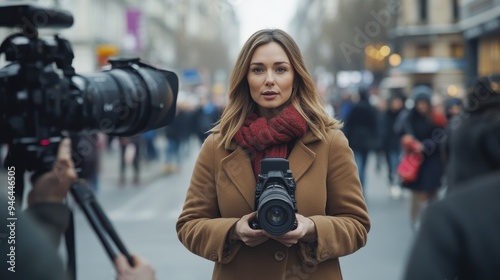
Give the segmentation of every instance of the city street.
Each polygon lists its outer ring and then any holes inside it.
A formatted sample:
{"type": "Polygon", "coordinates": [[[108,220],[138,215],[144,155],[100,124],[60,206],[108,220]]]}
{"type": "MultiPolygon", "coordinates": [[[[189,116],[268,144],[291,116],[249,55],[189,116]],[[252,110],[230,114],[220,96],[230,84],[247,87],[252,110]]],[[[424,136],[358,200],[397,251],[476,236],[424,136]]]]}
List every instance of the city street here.
{"type": "MultiPolygon", "coordinates": [[[[341,274],[345,280],[402,280],[420,219],[428,212],[431,219],[424,221],[417,249],[432,256],[425,244],[435,244],[440,234],[450,243],[437,254],[455,252],[446,259],[460,259],[460,267],[436,278],[500,278],[477,275],[496,266],[484,260],[500,259],[500,250],[492,250],[500,229],[490,228],[492,218],[468,210],[488,209],[484,198],[478,198],[482,205],[465,207],[459,195],[445,197],[448,184],[457,191],[463,184],[482,185],[485,176],[497,171],[500,160],[498,153],[500,98],[500,0],[405,1],[209,0],[106,0],[1,1],[0,12],[0,150],[0,199],[7,193],[7,224],[0,233],[0,242],[15,245],[6,249],[10,265],[28,273],[14,278],[37,279],[43,277],[35,265],[60,274],[61,270],[33,260],[34,252],[47,261],[58,260],[51,248],[37,249],[26,243],[22,233],[16,245],[16,232],[28,233],[28,240],[48,246],[49,242],[37,241],[37,229],[13,222],[29,207],[59,233],[65,226],[67,210],[61,201],[71,208],[75,237],[74,248],[68,248],[63,237],[58,249],[63,263],[74,260],[68,251],[76,251],[76,280],[117,280],[113,252],[120,253],[109,237],[107,243],[71,194],[67,194],[67,162],[60,156],[70,154],[64,146],[56,155],[55,145],[63,136],[74,135],[72,155],[79,176],[97,182],[93,193],[128,252],[150,262],[160,280],[211,280],[214,262],[191,253],[178,239],[176,228],[205,132],[220,131],[225,148],[234,143],[256,157],[285,157],[300,136],[307,140],[310,134],[338,139],[329,130],[339,126],[356,156],[355,164],[366,166],[366,174],[360,177],[371,223],[366,246],[340,259],[341,274]],[[373,150],[385,150],[389,159],[412,192],[402,188],[399,194],[388,187],[386,159],[380,160],[373,150]],[[493,238],[476,238],[472,232],[490,232],[493,238]],[[30,270],[23,269],[21,256],[29,257],[30,270]],[[442,198],[446,199],[431,211],[426,207],[442,198]],[[484,220],[484,230],[471,223],[484,220]],[[49,176],[35,177],[51,168],[49,176]],[[31,193],[31,178],[37,188],[31,193]],[[124,177],[122,164],[128,163],[124,177]]],[[[314,149],[291,160],[314,165],[292,165],[292,173],[309,185],[299,190],[298,212],[310,216],[334,205],[336,215],[360,215],[366,221],[366,210],[359,207],[360,193],[349,193],[355,165],[344,164],[328,155],[344,156],[337,146],[306,142],[314,149]],[[335,182],[339,189],[331,190],[311,189],[324,184],[325,180],[335,182]]],[[[310,279],[311,274],[300,274],[296,269],[305,263],[302,252],[276,249],[281,244],[263,243],[255,236],[247,240],[238,227],[237,235],[251,245],[252,240],[272,250],[274,258],[262,250],[232,251],[239,258],[230,265],[221,265],[220,274],[236,279],[264,272],[273,279],[270,270],[294,279],[310,279]]],[[[249,190],[243,182],[253,181],[253,171],[239,168],[249,161],[235,153],[221,160],[222,148],[218,147],[199,162],[221,167],[217,174],[218,197],[221,206],[215,213],[228,221],[227,217],[242,217],[241,203],[234,199],[249,190]]],[[[313,250],[320,260],[342,254],[360,240],[352,233],[357,230],[334,218],[334,223],[315,221],[321,244],[321,232],[332,234],[331,248],[313,250]],[[341,237],[343,229],[354,231],[341,237]]],[[[266,221],[292,216],[271,204],[266,221]]],[[[202,169],[193,180],[201,193],[207,191],[206,173],[202,169]]],[[[304,232],[303,241],[312,241],[312,223],[304,221],[296,232],[304,232]]],[[[203,204],[211,200],[191,199],[187,205],[203,217],[203,204]]],[[[316,277],[338,279],[338,269],[321,272],[315,264],[316,277]]],[[[198,228],[188,232],[213,241],[214,231],[200,233],[198,228]]],[[[413,259],[425,260],[436,268],[447,268],[415,253],[413,259]]],[[[207,246],[209,259],[226,257],[207,246]]],[[[145,276],[124,276],[120,267],[120,280],[134,280],[145,276]]],[[[244,196],[251,205],[253,191],[244,196]]],[[[467,192],[464,201],[476,202],[467,192]]]]}
{"type": "MultiPolygon", "coordinates": [[[[181,209],[199,147],[198,142],[193,142],[185,154],[185,160],[179,173],[168,175],[161,174],[162,165],[158,163],[147,166],[143,165],[143,172],[142,176],[144,183],[141,187],[127,186],[123,188],[117,187],[118,153],[104,154],[101,187],[98,198],[128,249],[148,259],[157,271],[158,279],[178,279],[195,280],[211,278],[212,262],[201,258],[189,252],[176,238],[175,223],[181,209]]],[[[388,195],[383,175],[376,172],[374,157],[370,157],[368,172],[367,201],[372,222],[367,246],[354,254],[341,259],[341,263],[344,279],[400,279],[406,256],[413,236],[408,219],[408,198],[404,197],[398,200],[391,199],[388,195]]],[[[98,239],[80,209],[76,210],[76,226],[78,279],[115,279],[112,265],[98,239]]],[[[163,152],[163,141],[159,145],[163,152]]]]}

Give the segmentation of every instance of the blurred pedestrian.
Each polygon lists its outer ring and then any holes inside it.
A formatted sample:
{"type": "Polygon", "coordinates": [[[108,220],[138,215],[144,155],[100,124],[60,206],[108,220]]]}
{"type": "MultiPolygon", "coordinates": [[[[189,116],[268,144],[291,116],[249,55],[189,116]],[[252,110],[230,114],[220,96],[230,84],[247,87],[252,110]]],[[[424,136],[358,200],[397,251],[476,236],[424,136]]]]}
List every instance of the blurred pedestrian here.
{"type": "Polygon", "coordinates": [[[414,102],[414,106],[402,121],[402,139],[412,139],[413,141],[404,142],[409,143],[416,142],[418,152],[420,152],[422,157],[422,161],[415,180],[410,182],[403,182],[403,186],[412,191],[412,198],[410,214],[412,225],[415,230],[418,228],[420,222],[421,214],[429,202],[437,198],[438,191],[442,184],[442,178],[444,171],[444,165],[440,151],[442,139],[436,137],[438,133],[443,131],[444,124],[441,117],[432,110],[431,97],[431,92],[421,88],[415,88],[412,94],[412,98],[414,102]]]}
{"type": "Polygon", "coordinates": [[[119,137],[120,149],[120,161],[119,186],[123,187],[126,183],[126,173],[128,164],[128,160],[132,162],[133,170],[133,178],[132,183],[137,186],[140,184],[140,167],[141,135],[134,135],[136,136],[124,137],[119,137]],[[131,159],[128,159],[130,155],[131,159]]]}
{"type": "Polygon", "coordinates": [[[381,172],[386,161],[385,151],[383,145],[383,129],[385,114],[387,110],[387,102],[378,96],[374,96],[370,99],[374,106],[376,113],[376,119],[377,123],[376,128],[377,129],[375,137],[375,141],[373,145],[372,152],[374,156],[375,160],[375,170],[377,173],[381,172]]]}
{"type": "Polygon", "coordinates": [[[349,89],[343,89],[341,92],[341,100],[339,106],[339,115],[338,113],[339,120],[345,122],[345,121],[350,113],[354,105],[352,98],[351,90],[349,89]]]}
{"type": "Polygon", "coordinates": [[[146,150],[144,154],[145,161],[149,163],[158,159],[158,154],[155,142],[157,134],[156,130],[151,130],[142,134],[143,144],[144,142],[145,150],[146,150]]]}
{"type": "Polygon", "coordinates": [[[497,266],[500,255],[500,205],[499,201],[500,193],[500,92],[493,90],[488,79],[480,78],[468,95],[466,105],[468,115],[464,117],[464,121],[451,131],[452,139],[450,143],[450,160],[456,164],[450,165],[451,178],[449,186],[451,190],[443,200],[429,206],[408,258],[404,279],[500,279],[500,271],[497,266]],[[459,174],[465,171],[465,175],[459,174]]]}
{"type": "Polygon", "coordinates": [[[201,99],[199,108],[194,112],[195,129],[195,133],[202,144],[208,136],[210,131],[215,125],[220,118],[221,113],[222,113],[220,108],[216,106],[212,99],[211,95],[207,96],[203,96],[201,99]]]}
{"type": "Polygon", "coordinates": [[[398,116],[404,108],[404,95],[401,93],[394,93],[387,101],[387,109],[384,113],[381,128],[380,127],[382,138],[382,147],[385,154],[387,165],[387,177],[390,194],[393,198],[398,198],[401,193],[399,177],[397,173],[397,167],[400,161],[401,153],[401,136],[395,129],[395,124],[398,116]]]}
{"type": "Polygon", "coordinates": [[[182,212],[177,222],[177,230],[180,241],[192,252],[215,262],[212,279],[288,279],[306,277],[310,279],[342,279],[339,257],[353,253],[365,245],[370,223],[352,153],[337,121],[326,114],[296,43],[284,31],[276,29],[266,29],[255,32],[243,46],[230,78],[229,102],[221,117],[221,121],[204,142],[197,160],[182,212]],[[281,235],[273,235],[264,230],[251,228],[249,224],[256,216],[254,206],[256,181],[260,172],[260,160],[269,157],[288,158],[296,184],[296,198],[298,211],[295,215],[298,227],[281,235]]]}
{"type": "Polygon", "coordinates": [[[453,191],[457,185],[463,183],[480,175],[487,174],[500,168],[499,161],[500,157],[499,138],[495,138],[500,127],[496,124],[500,123],[500,98],[497,92],[491,88],[489,80],[485,78],[479,78],[473,89],[468,95],[464,105],[464,115],[462,115],[456,125],[450,128],[449,149],[459,149],[460,153],[450,151],[448,157],[447,178],[449,186],[448,190],[453,191]]]}
{"type": "Polygon", "coordinates": [[[172,123],[165,128],[165,135],[167,140],[165,165],[162,170],[166,173],[175,173],[179,172],[182,161],[181,145],[186,145],[189,138],[194,132],[193,112],[189,103],[185,101],[177,102],[177,109],[176,116],[172,123]]]}
{"type": "Polygon", "coordinates": [[[363,190],[365,193],[366,183],[365,176],[366,170],[366,166],[369,152],[373,150],[376,147],[378,139],[378,118],[377,111],[369,102],[369,90],[361,87],[359,90],[359,101],[354,105],[345,121],[344,133],[349,141],[349,145],[354,152],[354,156],[363,190]]]}
{"type": "Polygon", "coordinates": [[[451,140],[451,131],[455,128],[460,125],[464,118],[463,111],[463,103],[460,98],[452,97],[445,101],[444,109],[445,115],[447,121],[447,125],[445,131],[446,136],[443,143],[442,148],[442,155],[445,165],[449,165],[449,153],[450,155],[449,147],[449,143],[451,140]]]}
{"type": "Polygon", "coordinates": [[[463,107],[463,103],[461,99],[456,97],[452,97],[445,101],[445,116],[448,122],[450,122],[453,118],[458,116],[462,113],[463,107]]]}

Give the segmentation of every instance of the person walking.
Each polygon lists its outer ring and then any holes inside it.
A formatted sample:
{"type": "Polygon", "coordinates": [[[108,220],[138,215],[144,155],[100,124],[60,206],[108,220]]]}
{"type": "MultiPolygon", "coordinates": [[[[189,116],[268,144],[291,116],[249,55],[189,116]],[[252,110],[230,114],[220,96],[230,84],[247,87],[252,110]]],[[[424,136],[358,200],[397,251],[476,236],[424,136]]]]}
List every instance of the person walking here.
{"type": "Polygon", "coordinates": [[[173,122],[165,128],[165,134],[167,141],[165,157],[165,164],[162,171],[167,174],[179,172],[182,161],[182,145],[188,145],[188,141],[194,132],[194,115],[191,108],[187,102],[182,101],[177,104],[177,113],[173,122]]]}
{"type": "Polygon", "coordinates": [[[121,187],[125,186],[126,182],[127,157],[127,149],[133,149],[132,155],[133,175],[133,179],[132,183],[137,187],[140,183],[140,168],[141,136],[136,134],[135,136],[125,137],[119,137],[120,149],[120,155],[119,186],[121,187]]]}
{"type": "Polygon", "coordinates": [[[366,166],[369,152],[375,148],[379,139],[378,138],[378,115],[377,111],[369,102],[369,94],[368,90],[363,88],[359,90],[359,101],[354,105],[346,119],[344,129],[345,135],[349,141],[349,146],[353,149],[355,161],[357,166],[362,187],[364,192],[366,187],[365,172],[366,174],[366,166]]]}
{"type": "Polygon", "coordinates": [[[412,98],[414,102],[414,106],[402,121],[402,139],[411,139],[411,141],[403,141],[406,143],[416,143],[416,150],[420,153],[422,158],[418,172],[415,180],[408,182],[403,182],[402,186],[412,191],[412,198],[410,214],[412,226],[416,231],[419,227],[421,215],[428,203],[437,198],[438,189],[443,185],[441,181],[444,173],[444,165],[441,153],[441,140],[435,137],[436,133],[443,130],[445,124],[441,122],[442,118],[433,112],[431,102],[431,92],[417,87],[412,94],[412,98]]]}
{"type": "Polygon", "coordinates": [[[398,116],[404,108],[404,97],[402,93],[394,93],[387,101],[387,108],[383,115],[381,128],[382,148],[386,157],[387,169],[387,177],[390,194],[392,198],[398,198],[401,194],[400,181],[397,172],[397,168],[400,161],[401,153],[401,135],[395,131],[395,124],[398,116]]]}
{"type": "Polygon", "coordinates": [[[365,245],[370,227],[370,222],[352,152],[342,131],[340,123],[326,114],[311,77],[306,68],[299,49],[291,36],[279,29],[264,29],[253,34],[243,46],[231,75],[229,89],[229,100],[219,122],[205,141],[196,162],[183,209],[176,226],[179,239],[185,247],[195,254],[215,262],[212,279],[261,279],[265,280],[304,277],[311,279],[342,279],[339,258],[355,252],[365,245]],[[296,228],[281,235],[275,235],[263,230],[250,227],[250,223],[256,216],[255,189],[260,169],[261,158],[288,158],[296,186],[295,198],[298,211],[295,215],[296,228]]]}
{"type": "Polygon", "coordinates": [[[208,94],[209,95],[201,97],[200,106],[194,111],[195,133],[201,143],[203,143],[207,137],[209,132],[214,126],[219,119],[221,114],[221,110],[213,101],[212,93],[208,94]]]}

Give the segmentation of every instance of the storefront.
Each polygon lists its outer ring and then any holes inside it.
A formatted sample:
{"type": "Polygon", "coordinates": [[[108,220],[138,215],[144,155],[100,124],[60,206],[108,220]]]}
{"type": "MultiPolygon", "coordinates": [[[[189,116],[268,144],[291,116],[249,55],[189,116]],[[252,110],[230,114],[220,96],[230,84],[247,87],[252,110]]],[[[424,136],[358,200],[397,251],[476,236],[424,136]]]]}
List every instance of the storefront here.
{"type": "Polygon", "coordinates": [[[466,56],[468,67],[466,71],[467,85],[471,85],[477,76],[486,76],[496,74],[500,74],[500,0],[470,0],[461,2],[461,18],[460,25],[462,29],[466,45],[466,56]]]}

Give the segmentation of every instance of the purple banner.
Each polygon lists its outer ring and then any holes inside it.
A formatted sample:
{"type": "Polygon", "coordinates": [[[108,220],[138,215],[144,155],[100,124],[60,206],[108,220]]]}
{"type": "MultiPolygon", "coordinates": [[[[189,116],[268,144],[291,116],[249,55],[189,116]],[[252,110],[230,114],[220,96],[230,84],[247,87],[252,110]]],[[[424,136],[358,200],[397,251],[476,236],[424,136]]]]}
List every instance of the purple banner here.
{"type": "Polygon", "coordinates": [[[141,21],[142,13],[139,9],[133,8],[128,8],[126,11],[126,22],[127,26],[125,47],[130,51],[139,52],[142,50],[141,37],[140,33],[141,31],[141,21]]]}

